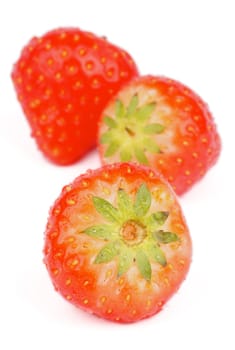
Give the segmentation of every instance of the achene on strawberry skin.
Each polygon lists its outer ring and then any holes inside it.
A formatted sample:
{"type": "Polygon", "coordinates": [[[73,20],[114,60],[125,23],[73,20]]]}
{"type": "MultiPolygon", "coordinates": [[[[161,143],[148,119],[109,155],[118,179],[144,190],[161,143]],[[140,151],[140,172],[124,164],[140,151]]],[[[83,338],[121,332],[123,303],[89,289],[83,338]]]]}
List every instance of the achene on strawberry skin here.
{"type": "Polygon", "coordinates": [[[99,126],[99,151],[103,165],[121,161],[132,161],[148,165],[162,173],[171,184],[177,194],[182,194],[203,177],[206,173],[217,161],[221,150],[221,144],[214,120],[205,102],[190,89],[179,82],[164,77],[142,76],[134,79],[122,88],[111,100],[103,111],[99,126]]]}
{"type": "Polygon", "coordinates": [[[118,322],[134,322],[153,315],[160,311],[168,299],[176,292],[186,276],[191,262],[192,247],[188,228],[176,197],[170,187],[161,176],[145,166],[124,162],[102,167],[80,176],[69,185],[65,186],[61,194],[51,209],[45,236],[44,260],[56,290],[74,305],[103,318],[118,322]]]}

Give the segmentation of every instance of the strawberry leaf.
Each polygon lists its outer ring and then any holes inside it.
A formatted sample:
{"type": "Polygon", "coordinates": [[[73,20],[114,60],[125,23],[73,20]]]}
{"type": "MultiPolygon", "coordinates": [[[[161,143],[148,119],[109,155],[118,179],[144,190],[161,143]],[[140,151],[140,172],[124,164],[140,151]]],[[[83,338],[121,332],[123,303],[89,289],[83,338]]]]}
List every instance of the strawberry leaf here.
{"type": "Polygon", "coordinates": [[[132,208],[133,208],[131,200],[128,195],[123,189],[119,189],[118,192],[118,199],[117,197],[118,208],[120,212],[122,215],[123,216],[129,215],[130,212],[132,212],[132,208]]]}
{"type": "Polygon", "coordinates": [[[139,162],[142,164],[148,165],[146,164],[148,164],[148,160],[142,148],[138,146],[135,146],[134,150],[136,158],[138,161],[139,162]]]}
{"type": "Polygon", "coordinates": [[[153,124],[146,125],[143,129],[143,133],[146,134],[150,135],[154,134],[158,134],[162,133],[165,129],[166,128],[162,125],[157,123],[153,123],[153,124]]]}
{"type": "Polygon", "coordinates": [[[137,122],[141,121],[142,122],[147,121],[150,117],[152,113],[156,106],[156,103],[150,103],[142,106],[136,111],[135,116],[137,120],[137,122]]]}
{"type": "Polygon", "coordinates": [[[112,128],[116,128],[117,126],[117,125],[116,121],[108,116],[107,115],[104,119],[104,123],[109,127],[112,128]]]}
{"type": "Polygon", "coordinates": [[[147,247],[146,252],[147,250],[148,256],[149,256],[161,265],[164,266],[166,266],[167,263],[165,255],[161,248],[156,244],[152,243],[150,243],[147,247]]]}
{"type": "Polygon", "coordinates": [[[120,146],[120,143],[116,141],[112,141],[108,147],[106,151],[104,156],[106,157],[110,157],[115,154],[118,150],[120,146]]]}
{"type": "Polygon", "coordinates": [[[119,223],[120,219],[118,211],[115,207],[113,207],[111,203],[102,198],[94,196],[93,198],[93,202],[96,209],[98,213],[99,213],[106,219],[111,222],[118,223],[119,223]]]}
{"type": "Polygon", "coordinates": [[[134,210],[137,217],[141,217],[145,215],[148,211],[150,207],[151,203],[151,194],[147,187],[145,183],[143,183],[139,188],[136,195],[134,206],[134,210]]]}
{"type": "Polygon", "coordinates": [[[137,266],[142,276],[148,281],[152,280],[151,279],[152,270],[151,269],[151,265],[147,256],[142,250],[138,250],[136,254],[136,260],[137,266]]]}
{"type": "Polygon", "coordinates": [[[177,234],[172,232],[168,232],[161,230],[154,232],[153,236],[158,242],[166,244],[169,243],[177,241],[179,241],[179,238],[177,234]]]}
{"type": "Polygon", "coordinates": [[[116,242],[110,242],[101,249],[96,257],[94,262],[95,264],[106,263],[112,261],[114,257],[118,255],[119,251],[117,248],[117,246],[116,242]]]}
{"type": "Polygon", "coordinates": [[[139,100],[138,97],[138,95],[136,94],[132,97],[127,109],[126,117],[132,116],[136,110],[139,100]]]}
{"type": "Polygon", "coordinates": [[[121,100],[116,100],[115,107],[115,114],[117,118],[121,118],[124,117],[125,113],[125,106],[123,104],[121,100]]]}
{"type": "Polygon", "coordinates": [[[127,272],[133,262],[133,253],[132,255],[130,251],[125,250],[124,253],[123,251],[119,257],[118,272],[118,277],[122,276],[125,272],[127,272]]]}
{"type": "Polygon", "coordinates": [[[148,223],[153,226],[156,226],[157,223],[157,226],[162,226],[165,222],[167,219],[169,215],[169,212],[163,211],[158,211],[160,212],[156,212],[150,215],[150,217],[148,219],[148,223]]]}
{"type": "Polygon", "coordinates": [[[83,233],[84,233],[91,237],[100,239],[109,240],[115,236],[115,230],[113,226],[103,224],[105,225],[96,225],[88,228],[83,231],[83,233]]]}
{"type": "Polygon", "coordinates": [[[120,158],[122,162],[126,162],[131,160],[132,158],[132,154],[131,150],[127,149],[129,148],[125,148],[121,150],[120,154],[120,158]]]}
{"type": "Polygon", "coordinates": [[[155,142],[152,138],[145,138],[143,144],[145,149],[151,153],[159,153],[161,152],[160,148],[155,142]]]}
{"type": "Polygon", "coordinates": [[[106,132],[102,135],[101,134],[100,143],[105,144],[110,143],[112,141],[113,137],[113,135],[111,131],[110,130],[106,132]]]}

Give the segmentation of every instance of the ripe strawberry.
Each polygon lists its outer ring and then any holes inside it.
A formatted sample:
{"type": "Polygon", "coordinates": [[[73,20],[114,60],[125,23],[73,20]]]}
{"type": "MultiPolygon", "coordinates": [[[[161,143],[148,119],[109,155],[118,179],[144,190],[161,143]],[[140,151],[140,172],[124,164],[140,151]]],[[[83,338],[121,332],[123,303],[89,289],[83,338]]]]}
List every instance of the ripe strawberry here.
{"type": "Polygon", "coordinates": [[[217,161],[221,147],[219,136],[211,114],[206,104],[191,90],[179,82],[162,77],[144,76],[135,79],[122,89],[118,93],[109,103],[103,112],[99,128],[99,151],[103,163],[111,163],[121,161],[136,161],[143,164],[147,164],[161,172],[172,185],[177,193],[181,194],[188,190],[194,183],[201,179],[210,167],[217,161]]]}
{"type": "Polygon", "coordinates": [[[33,38],[23,50],[19,59],[13,68],[12,77],[19,100],[32,130],[32,134],[44,155],[57,164],[67,164],[75,162],[96,144],[97,136],[97,122],[102,110],[111,96],[117,92],[122,85],[138,74],[137,68],[129,54],[120,48],[109,43],[103,38],[98,37],[88,32],[73,28],[64,28],[51,31],[39,38],[33,38]]]}
{"type": "Polygon", "coordinates": [[[87,311],[109,320],[121,322],[133,322],[150,316],[160,311],[168,299],[175,293],[186,276],[191,260],[191,242],[187,226],[175,195],[165,181],[157,174],[147,167],[130,163],[117,163],[112,165],[107,165],[97,170],[89,171],[64,188],[51,210],[47,226],[45,238],[45,263],[55,287],[65,298],[75,305],[87,311]]]}

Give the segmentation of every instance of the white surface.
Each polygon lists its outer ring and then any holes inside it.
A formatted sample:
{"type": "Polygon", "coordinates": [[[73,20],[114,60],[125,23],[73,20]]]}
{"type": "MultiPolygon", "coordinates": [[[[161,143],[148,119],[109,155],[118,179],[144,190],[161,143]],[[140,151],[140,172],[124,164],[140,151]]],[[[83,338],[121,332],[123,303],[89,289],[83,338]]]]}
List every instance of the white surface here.
{"type": "Polygon", "coordinates": [[[91,349],[139,349],[148,348],[170,350],[215,349],[234,349],[235,275],[235,245],[234,210],[235,188],[234,184],[235,118],[235,59],[234,46],[235,38],[234,1],[222,0],[183,1],[175,0],[114,1],[106,0],[92,1],[88,0],[44,1],[9,0],[0,2],[0,108],[1,195],[0,206],[1,219],[0,234],[0,320],[1,326],[0,349],[91,349]],[[119,325],[100,320],[77,309],[65,301],[54,291],[42,261],[43,235],[49,208],[60,192],[62,186],[87,169],[99,167],[99,159],[95,150],[79,163],[69,167],[57,167],[47,162],[37,150],[34,142],[29,136],[29,129],[16,99],[10,79],[12,65],[18,57],[22,47],[33,35],[41,35],[48,30],[60,26],[76,26],[108,37],[110,41],[128,50],[138,63],[142,73],[163,74],[181,81],[195,90],[208,102],[217,122],[223,143],[223,151],[219,162],[198,185],[180,199],[190,228],[194,246],[193,262],[187,280],[161,313],[145,321],[129,325],[119,325]]]}

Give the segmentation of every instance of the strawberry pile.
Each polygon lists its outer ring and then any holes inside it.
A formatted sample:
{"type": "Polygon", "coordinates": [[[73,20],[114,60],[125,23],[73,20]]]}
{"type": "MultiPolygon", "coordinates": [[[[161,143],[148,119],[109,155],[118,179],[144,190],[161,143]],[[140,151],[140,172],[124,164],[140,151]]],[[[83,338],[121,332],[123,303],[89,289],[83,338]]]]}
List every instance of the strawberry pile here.
{"type": "Polygon", "coordinates": [[[213,117],[206,103],[191,89],[179,82],[162,76],[140,75],[136,63],[126,51],[102,38],[76,28],[61,28],[47,33],[41,37],[32,39],[24,48],[12,71],[12,79],[17,95],[38,147],[48,160],[58,165],[73,164],[83,157],[94,147],[98,148],[102,166],[98,169],[79,176],[70,184],[64,187],[60,195],[51,208],[45,234],[44,261],[55,288],[66,299],[75,305],[98,316],[117,322],[134,322],[153,315],[160,311],[168,299],[177,291],[187,274],[191,262],[192,248],[190,234],[177,197],[190,189],[217,162],[221,149],[221,143],[213,117]]]}

